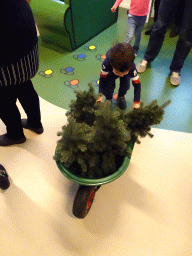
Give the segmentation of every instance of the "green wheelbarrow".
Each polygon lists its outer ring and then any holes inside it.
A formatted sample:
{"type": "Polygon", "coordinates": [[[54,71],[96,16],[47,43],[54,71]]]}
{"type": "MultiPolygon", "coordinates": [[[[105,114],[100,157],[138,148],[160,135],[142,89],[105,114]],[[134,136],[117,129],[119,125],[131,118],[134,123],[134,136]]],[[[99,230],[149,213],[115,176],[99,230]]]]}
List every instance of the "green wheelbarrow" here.
{"type": "MultiPolygon", "coordinates": [[[[121,176],[126,170],[128,166],[131,158],[126,156],[123,161],[123,162],[117,171],[110,175],[103,178],[97,179],[93,179],[83,178],[75,175],[62,165],[62,163],[58,161],[56,161],[58,167],[62,174],[68,178],[70,180],[80,185],[77,191],[74,201],[73,205],[73,209],[72,211],[75,217],[82,219],[83,218],[87,215],[92,205],[95,195],[95,194],[101,186],[102,185],[109,183],[115,180],[121,176]]],[[[134,144],[134,143],[130,145],[130,149],[133,150],[134,144]]]]}

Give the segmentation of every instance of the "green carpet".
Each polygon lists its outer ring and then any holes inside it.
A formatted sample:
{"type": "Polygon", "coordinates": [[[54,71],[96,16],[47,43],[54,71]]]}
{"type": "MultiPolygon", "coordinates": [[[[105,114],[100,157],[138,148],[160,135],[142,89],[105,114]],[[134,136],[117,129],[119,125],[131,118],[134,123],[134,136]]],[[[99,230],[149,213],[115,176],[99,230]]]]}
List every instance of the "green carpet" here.
{"type": "MultiPolygon", "coordinates": [[[[88,84],[91,83],[98,92],[98,81],[101,68],[102,60],[107,51],[116,41],[123,42],[126,36],[127,24],[127,15],[125,9],[120,8],[118,22],[73,52],[57,52],[45,47],[42,43],[39,43],[40,61],[40,66],[38,74],[32,79],[36,90],[39,96],[51,103],[65,109],[69,109],[70,100],[75,98],[74,89],[83,90],[88,90],[88,84]]],[[[178,38],[169,38],[169,31],[167,31],[163,46],[158,56],[153,62],[146,72],[140,75],[142,87],[141,100],[146,105],[156,98],[161,105],[170,98],[173,102],[166,108],[166,112],[163,120],[160,125],[156,126],[158,128],[184,132],[192,132],[192,111],[190,106],[192,101],[192,88],[191,84],[192,78],[191,66],[192,56],[191,52],[186,60],[181,74],[182,80],[180,86],[176,87],[172,86],[169,81],[169,69],[175,49],[178,38]]],[[[136,65],[143,59],[144,53],[148,43],[149,37],[144,34],[144,29],[142,36],[139,53],[135,61],[136,65]]],[[[128,110],[132,108],[133,94],[133,85],[127,93],[126,98],[128,105],[128,110]]],[[[118,90],[119,81],[117,79],[117,84],[116,93],[118,90]]]]}

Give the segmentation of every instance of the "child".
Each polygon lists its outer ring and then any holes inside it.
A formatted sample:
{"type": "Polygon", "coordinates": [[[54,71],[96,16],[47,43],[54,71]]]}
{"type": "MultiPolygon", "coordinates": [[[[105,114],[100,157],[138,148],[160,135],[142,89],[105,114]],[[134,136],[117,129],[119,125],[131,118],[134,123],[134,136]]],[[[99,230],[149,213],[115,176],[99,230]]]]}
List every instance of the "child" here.
{"type": "MultiPolygon", "coordinates": [[[[134,48],[135,56],[137,56],[141,39],[141,33],[143,28],[146,21],[149,10],[149,4],[150,0],[131,0],[131,2],[128,17],[128,21],[127,36],[125,40],[127,43],[131,44],[132,41],[135,34],[135,40],[133,48],[134,48]]],[[[116,1],[112,8],[111,9],[112,12],[115,12],[117,8],[123,0],[116,0],[116,1]]]]}
{"type": "MultiPolygon", "coordinates": [[[[127,43],[119,43],[111,48],[106,54],[106,58],[102,64],[102,69],[100,75],[99,89],[99,93],[102,93],[106,98],[108,100],[112,101],[113,94],[115,87],[115,80],[120,76],[120,84],[117,101],[119,108],[125,109],[126,107],[125,95],[130,86],[130,78],[132,78],[132,82],[134,87],[134,101],[133,108],[140,108],[140,98],[141,86],[139,77],[134,62],[135,57],[133,48],[127,43]]],[[[103,101],[100,98],[99,101],[103,101]]]]}

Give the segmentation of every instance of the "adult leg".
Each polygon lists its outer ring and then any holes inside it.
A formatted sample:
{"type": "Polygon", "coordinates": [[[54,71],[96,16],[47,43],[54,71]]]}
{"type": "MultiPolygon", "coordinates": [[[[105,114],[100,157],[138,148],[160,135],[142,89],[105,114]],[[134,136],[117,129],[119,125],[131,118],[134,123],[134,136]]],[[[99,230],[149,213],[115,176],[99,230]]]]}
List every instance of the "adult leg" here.
{"type": "Polygon", "coordinates": [[[177,10],[179,3],[180,0],[168,0],[170,1],[165,0],[161,0],[158,13],[158,17],[156,22],[152,30],[149,42],[144,56],[144,61],[145,59],[148,63],[154,60],[157,56],[158,55],[163,43],[165,35],[167,28],[173,17],[176,10],[177,10]]]}
{"type": "Polygon", "coordinates": [[[185,3],[185,1],[181,0],[180,0],[180,2],[177,10],[175,14],[174,21],[174,26],[170,32],[169,36],[172,37],[174,37],[178,35],[179,33],[180,25],[183,18],[184,9],[185,3]]]}
{"type": "Polygon", "coordinates": [[[155,0],[154,7],[154,20],[156,23],[157,20],[159,8],[161,0],[155,0]]]}
{"type": "MultiPolygon", "coordinates": [[[[161,0],[155,0],[154,5],[154,22],[156,22],[158,16],[158,12],[160,3],[161,0]]],[[[153,26],[151,29],[145,32],[145,35],[150,35],[153,28],[153,26]]]]}
{"type": "Polygon", "coordinates": [[[176,46],[176,48],[171,65],[170,66],[170,71],[173,72],[178,72],[180,73],[185,61],[190,51],[192,46],[192,42],[185,41],[187,40],[181,36],[180,36],[176,46]]]}
{"type": "Polygon", "coordinates": [[[180,26],[179,39],[177,43],[176,48],[171,65],[170,66],[170,70],[173,71],[180,72],[184,64],[184,62],[188,55],[191,49],[192,45],[192,2],[189,0],[185,0],[185,4],[183,13],[183,17],[181,21],[180,26]]]}
{"type": "MultiPolygon", "coordinates": [[[[186,59],[191,49],[192,45],[192,4],[190,0],[185,0],[184,12],[183,13],[183,18],[181,21],[179,35],[179,39],[177,43],[176,48],[170,68],[171,73],[175,72],[180,73],[186,59]]],[[[171,83],[174,85],[179,85],[180,81],[180,79],[177,73],[177,77],[178,77],[176,80],[171,78],[171,83]]]]}
{"type": "Polygon", "coordinates": [[[19,111],[16,105],[17,95],[17,87],[15,86],[1,86],[0,89],[0,117],[6,126],[7,130],[7,136],[12,139],[14,140],[18,140],[25,137],[24,135],[22,126],[21,121],[21,116],[19,111]]]}
{"type": "Polygon", "coordinates": [[[136,26],[136,20],[135,16],[134,16],[130,14],[128,16],[128,23],[127,32],[127,36],[125,40],[126,43],[131,44],[132,41],[134,37],[136,26]]]}
{"type": "Polygon", "coordinates": [[[35,90],[31,81],[32,80],[29,80],[19,85],[18,86],[18,99],[20,102],[24,110],[27,115],[27,122],[29,126],[36,128],[40,128],[42,127],[41,118],[40,107],[39,98],[35,90]]]}
{"type": "Polygon", "coordinates": [[[182,21],[184,12],[185,5],[185,1],[184,0],[180,0],[179,6],[175,14],[175,26],[178,28],[180,28],[180,25],[182,21]]]}

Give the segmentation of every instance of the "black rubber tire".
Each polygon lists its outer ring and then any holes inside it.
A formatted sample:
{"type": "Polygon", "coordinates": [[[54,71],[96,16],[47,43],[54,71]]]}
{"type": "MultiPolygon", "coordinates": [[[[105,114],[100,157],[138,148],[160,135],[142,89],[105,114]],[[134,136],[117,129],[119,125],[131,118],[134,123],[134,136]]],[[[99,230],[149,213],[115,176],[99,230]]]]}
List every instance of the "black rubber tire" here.
{"type": "Polygon", "coordinates": [[[73,205],[73,212],[74,216],[81,219],[85,217],[88,213],[92,205],[95,195],[96,191],[98,190],[100,186],[86,186],[80,185],[75,197],[73,205]]]}

